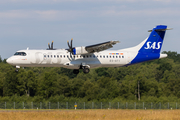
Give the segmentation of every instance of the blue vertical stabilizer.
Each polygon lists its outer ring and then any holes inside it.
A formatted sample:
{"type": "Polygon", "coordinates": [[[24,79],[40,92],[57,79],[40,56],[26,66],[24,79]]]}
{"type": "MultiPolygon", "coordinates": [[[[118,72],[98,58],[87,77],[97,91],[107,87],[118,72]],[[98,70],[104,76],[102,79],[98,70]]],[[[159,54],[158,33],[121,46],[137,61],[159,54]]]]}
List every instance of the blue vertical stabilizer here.
{"type": "Polygon", "coordinates": [[[137,56],[132,60],[130,64],[131,64],[147,61],[155,59],[158,59],[160,57],[160,53],[163,42],[163,41],[167,27],[166,25],[159,25],[154,28],[152,29],[154,30],[149,30],[149,32],[151,32],[149,36],[145,42],[139,50],[137,56]]]}
{"type": "Polygon", "coordinates": [[[168,26],[162,25],[158,25],[157,27],[152,30],[150,30],[151,34],[150,35],[145,43],[139,51],[139,52],[148,53],[160,53],[163,42],[163,41],[167,27],[168,26]]]}

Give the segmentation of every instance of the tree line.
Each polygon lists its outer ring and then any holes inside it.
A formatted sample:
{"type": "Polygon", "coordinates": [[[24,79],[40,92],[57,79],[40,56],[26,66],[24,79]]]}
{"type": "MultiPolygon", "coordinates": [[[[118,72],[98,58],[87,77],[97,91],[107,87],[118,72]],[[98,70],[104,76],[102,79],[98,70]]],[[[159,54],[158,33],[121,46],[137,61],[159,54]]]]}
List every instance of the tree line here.
{"type": "Polygon", "coordinates": [[[30,101],[39,102],[48,101],[52,102],[63,101],[77,102],[98,101],[104,102],[111,101],[125,101],[136,102],[140,101],[149,102],[180,102],[180,56],[177,52],[166,51],[162,52],[168,54],[167,58],[141,63],[126,67],[112,68],[101,68],[91,69],[89,74],[84,74],[81,70],[78,75],[73,74],[72,70],[63,68],[46,68],[48,67],[36,68],[36,67],[20,69],[17,74],[14,67],[6,63],[6,59],[2,60],[0,56],[0,102],[7,101],[30,101]]]}

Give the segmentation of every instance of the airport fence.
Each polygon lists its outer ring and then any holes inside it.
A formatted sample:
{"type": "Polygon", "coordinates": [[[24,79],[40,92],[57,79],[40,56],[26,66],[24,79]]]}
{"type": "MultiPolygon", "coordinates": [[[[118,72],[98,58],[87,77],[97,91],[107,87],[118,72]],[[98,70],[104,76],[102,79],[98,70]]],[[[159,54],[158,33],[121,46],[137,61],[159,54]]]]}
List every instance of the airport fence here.
{"type": "Polygon", "coordinates": [[[126,102],[125,103],[119,102],[58,102],[54,103],[48,102],[12,102],[0,102],[0,109],[180,109],[180,103],[169,103],[171,102],[165,103],[158,103],[136,102],[132,103],[126,102]]]}

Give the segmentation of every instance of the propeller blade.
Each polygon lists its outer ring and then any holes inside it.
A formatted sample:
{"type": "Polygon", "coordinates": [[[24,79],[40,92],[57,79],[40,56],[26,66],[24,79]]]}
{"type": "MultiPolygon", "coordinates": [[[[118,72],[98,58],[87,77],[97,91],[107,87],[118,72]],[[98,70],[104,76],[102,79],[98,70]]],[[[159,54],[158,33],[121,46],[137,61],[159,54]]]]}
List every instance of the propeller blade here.
{"type": "Polygon", "coordinates": [[[50,44],[48,42],[48,46],[50,50],[50,44]]]}
{"type": "Polygon", "coordinates": [[[72,45],[73,39],[72,37],[71,42],[70,44],[68,40],[67,43],[69,48],[68,51],[71,53],[69,54],[73,54],[73,49],[72,45]]]}
{"type": "Polygon", "coordinates": [[[71,40],[71,50],[72,48],[73,37],[71,40]]]}
{"type": "Polygon", "coordinates": [[[67,41],[67,43],[70,51],[71,47],[69,44],[69,41],[67,41]]]}
{"type": "Polygon", "coordinates": [[[53,51],[53,40],[51,44],[51,48],[53,51]]]}

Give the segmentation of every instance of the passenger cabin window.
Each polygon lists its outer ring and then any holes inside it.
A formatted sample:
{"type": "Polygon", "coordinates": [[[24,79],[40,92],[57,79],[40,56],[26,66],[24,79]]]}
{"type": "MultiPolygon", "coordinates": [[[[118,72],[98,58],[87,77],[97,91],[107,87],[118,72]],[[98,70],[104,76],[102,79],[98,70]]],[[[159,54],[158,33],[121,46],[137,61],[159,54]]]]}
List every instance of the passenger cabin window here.
{"type": "Polygon", "coordinates": [[[59,55],[57,55],[57,58],[59,58],[59,55]]]}
{"type": "Polygon", "coordinates": [[[124,56],[121,57],[124,58],[124,56]]]}
{"type": "Polygon", "coordinates": [[[95,58],[95,55],[92,56],[95,58]]]}
{"type": "Polygon", "coordinates": [[[56,55],[54,55],[54,58],[56,58],[56,55]]]}
{"type": "Polygon", "coordinates": [[[26,56],[26,53],[24,52],[17,52],[13,55],[18,56],[16,55],[22,56],[26,56]]]}
{"type": "Polygon", "coordinates": [[[105,58],[105,56],[102,57],[105,58]]]}

